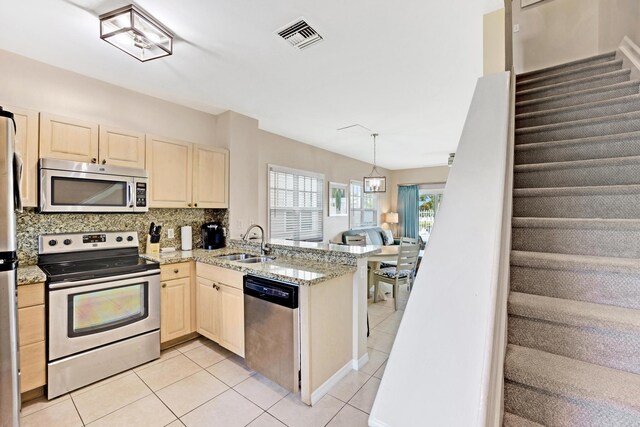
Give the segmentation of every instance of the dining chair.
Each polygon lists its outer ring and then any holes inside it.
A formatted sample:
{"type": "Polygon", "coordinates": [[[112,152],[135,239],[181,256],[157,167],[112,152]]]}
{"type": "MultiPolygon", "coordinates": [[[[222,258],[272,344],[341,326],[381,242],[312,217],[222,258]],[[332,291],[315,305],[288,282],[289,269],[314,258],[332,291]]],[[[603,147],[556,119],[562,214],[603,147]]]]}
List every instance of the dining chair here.
{"type": "Polygon", "coordinates": [[[403,238],[398,251],[398,257],[396,262],[396,266],[381,268],[373,272],[375,280],[374,287],[374,295],[377,295],[379,282],[385,282],[393,285],[394,310],[397,310],[398,292],[400,284],[406,284],[411,287],[420,250],[418,239],[403,238]]]}
{"type": "Polygon", "coordinates": [[[363,235],[352,235],[348,236],[345,236],[345,239],[346,245],[357,246],[366,246],[366,237],[363,235]]]}

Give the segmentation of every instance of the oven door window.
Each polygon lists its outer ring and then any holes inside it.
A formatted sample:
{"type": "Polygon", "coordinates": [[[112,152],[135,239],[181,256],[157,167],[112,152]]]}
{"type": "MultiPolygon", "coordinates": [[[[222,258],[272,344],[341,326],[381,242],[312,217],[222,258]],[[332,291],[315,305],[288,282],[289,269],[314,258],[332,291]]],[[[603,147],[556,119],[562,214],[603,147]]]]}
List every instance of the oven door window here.
{"type": "Polygon", "coordinates": [[[149,282],[141,283],[82,293],[73,294],[68,296],[69,311],[68,326],[68,334],[70,338],[98,333],[119,328],[139,321],[148,318],[149,282]]]}
{"type": "Polygon", "coordinates": [[[127,192],[128,190],[126,181],[117,181],[62,177],[54,176],[51,179],[51,204],[55,206],[97,206],[114,207],[127,206],[127,192]]]}

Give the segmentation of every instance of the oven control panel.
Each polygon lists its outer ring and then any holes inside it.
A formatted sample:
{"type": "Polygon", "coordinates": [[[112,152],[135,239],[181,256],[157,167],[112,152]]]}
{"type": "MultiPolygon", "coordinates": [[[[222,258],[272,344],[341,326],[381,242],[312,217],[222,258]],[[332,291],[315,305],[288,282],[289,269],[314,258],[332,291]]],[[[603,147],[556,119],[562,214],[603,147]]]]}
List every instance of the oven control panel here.
{"type": "Polygon", "coordinates": [[[138,248],[138,233],[135,231],[118,231],[116,232],[67,233],[65,234],[57,234],[43,235],[39,236],[39,255],[46,254],[70,252],[105,249],[126,248],[138,248]]]}

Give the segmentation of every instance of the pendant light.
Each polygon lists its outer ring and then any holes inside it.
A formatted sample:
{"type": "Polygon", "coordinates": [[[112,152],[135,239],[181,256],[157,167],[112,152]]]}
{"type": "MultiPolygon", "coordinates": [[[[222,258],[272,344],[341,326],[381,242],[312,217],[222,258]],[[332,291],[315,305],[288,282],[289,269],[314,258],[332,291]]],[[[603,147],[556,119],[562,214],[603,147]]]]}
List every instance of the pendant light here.
{"type": "Polygon", "coordinates": [[[160,23],[135,5],[130,5],[117,9],[99,16],[100,24],[100,37],[107,42],[130,55],[143,62],[172,54],[173,35],[160,23]]]}
{"type": "Polygon", "coordinates": [[[386,177],[381,175],[378,171],[376,165],[376,138],[379,134],[376,133],[372,134],[374,149],[373,168],[369,175],[364,177],[363,182],[364,193],[375,193],[386,192],[386,177]]]}

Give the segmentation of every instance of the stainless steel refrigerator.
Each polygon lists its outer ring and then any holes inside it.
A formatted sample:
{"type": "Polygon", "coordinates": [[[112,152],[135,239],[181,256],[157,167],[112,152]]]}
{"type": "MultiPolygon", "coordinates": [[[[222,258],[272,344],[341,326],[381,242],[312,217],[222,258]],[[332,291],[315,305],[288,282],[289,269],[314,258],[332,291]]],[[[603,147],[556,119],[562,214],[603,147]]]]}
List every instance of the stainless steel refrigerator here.
{"type": "Polygon", "coordinates": [[[19,425],[20,396],[17,318],[17,274],[16,229],[15,211],[16,201],[15,197],[19,197],[19,181],[13,173],[20,168],[13,165],[16,161],[14,154],[15,124],[12,113],[5,111],[0,106],[0,427],[15,427],[19,425]]]}

